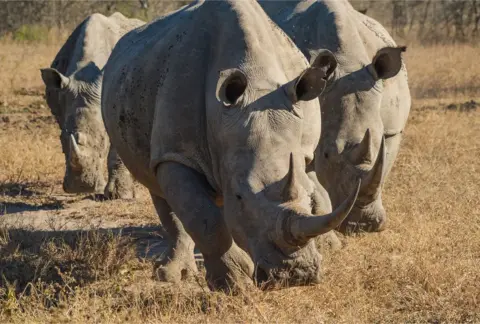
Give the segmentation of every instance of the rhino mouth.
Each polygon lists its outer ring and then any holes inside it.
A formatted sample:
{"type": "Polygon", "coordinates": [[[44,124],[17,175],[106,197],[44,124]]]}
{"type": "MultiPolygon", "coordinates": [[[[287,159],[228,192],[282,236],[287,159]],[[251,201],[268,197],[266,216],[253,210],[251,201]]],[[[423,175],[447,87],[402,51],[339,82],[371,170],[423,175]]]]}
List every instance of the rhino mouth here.
{"type": "Polygon", "coordinates": [[[93,193],[102,193],[105,186],[105,181],[98,177],[94,177],[96,178],[89,181],[85,181],[82,177],[82,175],[73,175],[69,172],[66,173],[69,173],[65,175],[63,183],[63,188],[64,192],[72,194],[93,193]]]}
{"type": "Polygon", "coordinates": [[[257,265],[254,275],[254,277],[257,287],[263,290],[270,290],[284,288],[291,286],[290,281],[291,278],[288,271],[272,268],[268,268],[268,266],[257,265]]]}
{"type": "Polygon", "coordinates": [[[257,286],[262,287],[270,282],[270,276],[267,271],[262,268],[261,266],[257,265],[255,268],[254,277],[255,283],[256,281],[257,286]]]}
{"type": "Polygon", "coordinates": [[[283,261],[282,265],[278,266],[273,265],[264,260],[256,263],[254,275],[254,279],[258,287],[263,290],[277,289],[298,286],[302,286],[319,283],[319,269],[316,264],[305,267],[297,265],[298,260],[292,259],[294,260],[287,260],[283,261]]]}
{"type": "Polygon", "coordinates": [[[352,234],[362,232],[378,232],[382,231],[386,228],[387,220],[386,213],[381,201],[382,200],[376,200],[368,205],[360,207],[354,206],[351,212],[345,221],[341,225],[339,228],[339,231],[345,234],[352,234]]]}

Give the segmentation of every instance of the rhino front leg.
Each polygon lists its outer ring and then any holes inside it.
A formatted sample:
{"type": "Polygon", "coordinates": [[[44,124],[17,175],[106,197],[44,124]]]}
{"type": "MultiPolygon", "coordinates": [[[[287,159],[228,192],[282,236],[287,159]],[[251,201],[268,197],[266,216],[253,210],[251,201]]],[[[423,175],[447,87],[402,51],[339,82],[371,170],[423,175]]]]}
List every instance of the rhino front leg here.
{"type": "Polygon", "coordinates": [[[120,158],[115,149],[111,146],[109,151],[108,158],[108,182],[106,186],[104,192],[105,198],[110,199],[132,199],[135,197],[133,181],[132,177],[130,173],[120,158]]]}
{"type": "Polygon", "coordinates": [[[157,262],[155,271],[159,280],[170,282],[178,282],[182,279],[187,277],[192,274],[197,272],[193,250],[194,250],[194,243],[185,230],[181,222],[164,199],[151,193],[153,203],[161,221],[162,225],[169,235],[169,249],[164,257],[157,262]]]}
{"type": "Polygon", "coordinates": [[[164,162],[157,169],[157,180],[165,198],[203,255],[205,264],[207,281],[211,289],[217,289],[229,291],[239,285],[252,284],[253,264],[249,256],[235,244],[229,232],[219,208],[215,205],[211,196],[210,186],[204,177],[197,172],[181,164],[172,162],[164,162]]]}

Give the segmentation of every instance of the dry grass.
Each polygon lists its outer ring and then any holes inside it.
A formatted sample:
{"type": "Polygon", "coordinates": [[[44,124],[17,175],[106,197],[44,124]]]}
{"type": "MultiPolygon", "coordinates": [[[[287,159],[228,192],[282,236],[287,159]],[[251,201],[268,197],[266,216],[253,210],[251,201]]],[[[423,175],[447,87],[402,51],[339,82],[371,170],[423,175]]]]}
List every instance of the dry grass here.
{"type": "MultiPolygon", "coordinates": [[[[416,96],[401,152],[386,187],[384,200],[390,217],[389,229],[381,233],[344,238],[345,248],[337,252],[326,252],[324,260],[325,277],[323,283],[313,287],[294,288],[268,292],[252,291],[234,297],[208,291],[201,276],[175,287],[151,280],[152,263],[136,256],[132,239],[98,231],[75,233],[60,232],[40,233],[30,229],[2,232],[0,236],[0,322],[24,323],[45,322],[142,322],[349,322],[480,322],[480,210],[480,141],[480,118],[478,108],[467,112],[445,109],[446,104],[462,102],[480,97],[478,92],[480,68],[473,63],[479,48],[464,45],[456,47],[410,47],[407,56],[412,93],[416,96]]],[[[63,158],[58,139],[59,132],[40,96],[42,85],[37,68],[48,65],[57,48],[53,46],[0,44],[1,75],[0,108],[0,182],[3,190],[0,203],[15,199],[26,202],[62,192],[63,158]],[[39,192],[31,197],[20,193],[12,198],[11,186],[39,192]]],[[[157,221],[145,191],[141,191],[140,199],[133,202],[105,202],[82,210],[81,217],[120,218],[130,217],[129,224],[139,226],[157,221]]]]}
{"type": "Polygon", "coordinates": [[[450,45],[443,45],[424,47],[418,44],[413,44],[407,48],[406,58],[409,77],[412,94],[415,98],[461,98],[466,96],[474,98],[480,96],[480,76],[477,62],[479,47],[468,44],[450,45]]]}

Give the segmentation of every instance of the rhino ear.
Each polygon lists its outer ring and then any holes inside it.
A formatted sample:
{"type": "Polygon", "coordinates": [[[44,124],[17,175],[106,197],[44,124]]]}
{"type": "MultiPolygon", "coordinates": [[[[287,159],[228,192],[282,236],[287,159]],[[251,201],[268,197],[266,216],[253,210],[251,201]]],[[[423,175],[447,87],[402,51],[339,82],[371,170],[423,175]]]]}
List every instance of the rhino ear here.
{"type": "Polygon", "coordinates": [[[328,77],[333,73],[337,66],[337,62],[333,54],[327,50],[321,50],[317,55],[311,64],[311,66],[300,75],[295,84],[295,89],[296,99],[302,101],[308,101],[318,97],[322,93],[325,88],[328,77]]]}
{"type": "Polygon", "coordinates": [[[44,82],[47,88],[54,89],[63,89],[67,87],[69,83],[69,79],[58,71],[58,70],[51,68],[47,68],[45,69],[41,69],[41,75],[44,82]]]}
{"type": "Polygon", "coordinates": [[[221,72],[217,86],[217,99],[221,102],[226,106],[230,106],[236,104],[240,99],[243,95],[246,89],[248,84],[247,79],[245,75],[241,70],[237,69],[230,69],[221,72]]]}
{"type": "Polygon", "coordinates": [[[327,79],[335,70],[338,64],[336,59],[333,53],[330,51],[326,49],[321,49],[317,54],[311,63],[311,66],[316,67],[322,69],[325,73],[326,74],[325,79],[327,79]]]}
{"type": "Polygon", "coordinates": [[[401,53],[406,51],[406,46],[400,47],[386,47],[379,50],[375,56],[373,60],[372,64],[377,76],[377,79],[387,79],[396,76],[400,70],[402,65],[401,53]]]}

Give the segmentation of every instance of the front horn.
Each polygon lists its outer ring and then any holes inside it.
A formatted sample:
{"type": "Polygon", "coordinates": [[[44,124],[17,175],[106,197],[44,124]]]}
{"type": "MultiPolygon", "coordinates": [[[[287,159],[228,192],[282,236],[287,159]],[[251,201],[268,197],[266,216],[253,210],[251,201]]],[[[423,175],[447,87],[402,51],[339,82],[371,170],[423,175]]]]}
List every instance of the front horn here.
{"type": "Polygon", "coordinates": [[[286,240],[290,242],[293,241],[300,245],[307,242],[310,239],[319,235],[324,234],[338,227],[349,214],[354,205],[360,190],[361,183],[361,179],[358,179],[355,187],[342,204],[331,213],[324,215],[311,215],[293,212],[287,217],[283,233],[287,235],[286,240]]]}
{"type": "Polygon", "coordinates": [[[73,163],[72,166],[76,166],[77,165],[79,161],[81,156],[81,152],[75,139],[73,135],[71,133],[70,138],[70,155],[71,163],[73,163]]]}
{"type": "Polygon", "coordinates": [[[298,176],[296,172],[295,167],[293,153],[290,154],[289,169],[286,178],[287,181],[282,194],[284,201],[292,201],[298,199],[299,195],[298,184],[298,176]]]}
{"type": "Polygon", "coordinates": [[[382,136],[381,144],[377,158],[374,165],[370,171],[368,176],[365,180],[360,190],[360,200],[366,196],[376,196],[380,191],[383,180],[383,176],[384,172],[386,156],[385,143],[385,138],[386,137],[382,136]]]}

